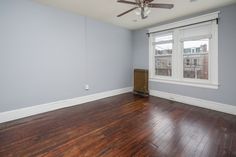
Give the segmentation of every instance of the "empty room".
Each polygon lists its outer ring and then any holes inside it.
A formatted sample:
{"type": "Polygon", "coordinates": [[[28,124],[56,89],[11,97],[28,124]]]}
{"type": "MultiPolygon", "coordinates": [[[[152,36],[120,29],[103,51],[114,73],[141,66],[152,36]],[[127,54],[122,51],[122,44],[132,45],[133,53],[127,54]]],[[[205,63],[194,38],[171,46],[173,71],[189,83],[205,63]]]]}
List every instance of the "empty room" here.
{"type": "Polygon", "coordinates": [[[236,7],[236,0],[0,0],[0,157],[236,157],[236,82],[236,7]]]}

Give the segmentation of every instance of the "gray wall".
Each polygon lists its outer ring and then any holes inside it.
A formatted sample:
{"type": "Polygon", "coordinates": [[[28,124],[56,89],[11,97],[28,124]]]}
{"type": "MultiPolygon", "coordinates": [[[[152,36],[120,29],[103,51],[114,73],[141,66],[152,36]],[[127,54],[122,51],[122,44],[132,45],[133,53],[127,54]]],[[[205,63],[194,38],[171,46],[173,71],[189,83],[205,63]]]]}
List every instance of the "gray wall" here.
{"type": "Polygon", "coordinates": [[[146,34],[148,31],[146,29],[142,29],[142,30],[133,31],[133,36],[132,34],[133,40],[132,38],[133,44],[133,67],[136,68],[144,69],[148,69],[149,63],[149,43],[148,36],[146,34]]]}
{"type": "Polygon", "coordinates": [[[131,77],[132,73],[132,33],[128,30],[97,21],[71,13],[38,4],[29,0],[1,0],[0,3],[0,112],[51,102],[77,97],[94,93],[128,87],[132,85],[131,77]],[[89,84],[91,89],[87,91],[84,90],[84,84],[89,84]]]}
{"type": "MultiPolygon", "coordinates": [[[[150,89],[173,93],[193,97],[223,103],[234,105],[236,105],[236,85],[235,80],[236,82],[236,72],[235,68],[236,66],[236,33],[236,5],[232,5],[219,9],[221,11],[219,25],[219,80],[220,86],[217,90],[179,85],[169,84],[164,83],[150,82],[150,89]]],[[[133,62],[134,64],[134,68],[144,68],[148,69],[148,39],[146,35],[147,29],[143,29],[141,30],[137,30],[133,32],[133,37],[135,38],[133,41],[134,58],[133,62]]],[[[173,22],[177,20],[175,20],[168,22],[173,22]]]]}

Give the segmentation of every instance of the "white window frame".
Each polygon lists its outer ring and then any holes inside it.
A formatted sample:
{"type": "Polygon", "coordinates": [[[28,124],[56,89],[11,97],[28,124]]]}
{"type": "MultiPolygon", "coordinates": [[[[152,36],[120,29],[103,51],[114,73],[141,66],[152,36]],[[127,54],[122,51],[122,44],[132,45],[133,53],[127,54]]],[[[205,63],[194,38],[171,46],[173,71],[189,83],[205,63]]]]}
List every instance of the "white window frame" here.
{"type": "Polygon", "coordinates": [[[216,89],[219,87],[218,78],[218,25],[214,19],[218,18],[220,11],[208,14],[185,20],[165,25],[163,25],[153,28],[149,29],[149,33],[152,32],[156,32],[161,31],[160,33],[150,34],[149,41],[149,80],[152,81],[164,83],[168,83],[181,85],[185,85],[199,87],[216,89]],[[194,79],[188,79],[183,77],[183,55],[182,46],[183,41],[190,40],[203,39],[208,37],[210,43],[208,57],[208,80],[194,79]],[[155,39],[155,36],[171,33],[173,33],[173,39],[172,62],[172,76],[165,76],[155,75],[155,65],[154,48],[155,48],[153,43],[155,39]],[[180,34],[181,30],[199,26],[208,23],[212,23],[212,29],[211,35],[195,36],[191,38],[181,39],[180,34]],[[195,23],[200,23],[195,25],[184,27],[184,26],[193,24],[195,23]],[[208,21],[213,20],[212,22],[201,23],[202,21],[208,21]],[[184,28],[178,28],[176,27],[183,27],[184,28]],[[163,31],[167,29],[169,31],[163,31]]]}

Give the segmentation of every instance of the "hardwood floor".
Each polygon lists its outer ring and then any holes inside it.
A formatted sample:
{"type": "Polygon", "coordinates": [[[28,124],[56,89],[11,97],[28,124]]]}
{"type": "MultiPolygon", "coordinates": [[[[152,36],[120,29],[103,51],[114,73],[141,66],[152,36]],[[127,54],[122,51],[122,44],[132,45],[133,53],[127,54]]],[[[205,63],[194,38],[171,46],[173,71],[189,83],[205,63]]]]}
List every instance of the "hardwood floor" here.
{"type": "Polygon", "coordinates": [[[236,116],[221,113],[205,109],[170,101],[163,99],[154,97],[144,98],[129,93],[96,101],[72,107],[51,112],[7,123],[0,124],[0,157],[11,156],[15,157],[36,156],[59,157],[63,156],[68,157],[144,157],[230,157],[236,156],[236,116]]]}

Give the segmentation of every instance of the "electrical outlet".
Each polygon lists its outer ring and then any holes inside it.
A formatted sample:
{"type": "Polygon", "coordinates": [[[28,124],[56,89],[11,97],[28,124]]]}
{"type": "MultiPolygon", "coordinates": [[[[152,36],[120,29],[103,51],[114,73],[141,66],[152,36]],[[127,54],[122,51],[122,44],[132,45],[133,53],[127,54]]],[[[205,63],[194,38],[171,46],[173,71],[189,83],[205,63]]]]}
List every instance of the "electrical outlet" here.
{"type": "Polygon", "coordinates": [[[87,83],[85,86],[85,90],[89,90],[89,85],[87,83]]]}

